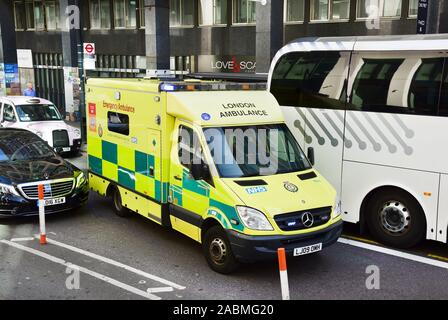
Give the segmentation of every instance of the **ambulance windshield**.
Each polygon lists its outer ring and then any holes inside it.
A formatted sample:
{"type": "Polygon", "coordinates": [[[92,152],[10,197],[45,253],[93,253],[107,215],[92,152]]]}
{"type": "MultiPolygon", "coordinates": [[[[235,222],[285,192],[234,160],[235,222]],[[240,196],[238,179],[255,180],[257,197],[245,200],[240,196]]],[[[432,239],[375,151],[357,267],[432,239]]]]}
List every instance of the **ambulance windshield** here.
{"type": "Polygon", "coordinates": [[[204,131],[208,146],[220,176],[224,178],[234,178],[258,176],[264,176],[301,171],[312,168],[310,164],[291,133],[285,124],[273,124],[271,125],[243,126],[218,128],[205,128],[204,131]]]}

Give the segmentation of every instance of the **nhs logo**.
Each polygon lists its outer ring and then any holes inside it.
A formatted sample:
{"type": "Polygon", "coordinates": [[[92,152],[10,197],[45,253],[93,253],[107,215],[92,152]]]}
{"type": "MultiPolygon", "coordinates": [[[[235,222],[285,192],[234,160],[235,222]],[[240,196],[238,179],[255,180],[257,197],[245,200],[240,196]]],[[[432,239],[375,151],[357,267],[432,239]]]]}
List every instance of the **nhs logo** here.
{"type": "Polygon", "coordinates": [[[267,188],[263,186],[256,186],[258,187],[245,188],[246,192],[250,195],[263,192],[267,192],[267,188]]]}

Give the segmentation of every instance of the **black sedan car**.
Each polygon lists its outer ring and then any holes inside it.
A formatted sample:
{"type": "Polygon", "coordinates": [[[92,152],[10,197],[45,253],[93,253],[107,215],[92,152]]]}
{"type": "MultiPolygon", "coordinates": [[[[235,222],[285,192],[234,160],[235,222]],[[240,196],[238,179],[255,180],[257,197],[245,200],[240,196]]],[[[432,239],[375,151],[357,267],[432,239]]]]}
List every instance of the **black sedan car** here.
{"type": "Polygon", "coordinates": [[[81,206],[86,203],[89,194],[88,185],[85,175],[81,170],[67,162],[53,151],[46,142],[33,133],[25,130],[0,128],[0,217],[24,216],[37,215],[38,185],[42,184],[44,188],[45,210],[46,214],[70,210],[81,206]]]}

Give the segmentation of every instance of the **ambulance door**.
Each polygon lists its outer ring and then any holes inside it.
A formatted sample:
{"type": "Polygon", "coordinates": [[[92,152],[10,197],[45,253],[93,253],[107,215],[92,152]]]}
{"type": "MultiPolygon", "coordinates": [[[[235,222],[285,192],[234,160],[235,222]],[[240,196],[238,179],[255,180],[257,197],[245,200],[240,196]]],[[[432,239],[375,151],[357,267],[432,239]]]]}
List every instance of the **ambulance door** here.
{"type": "Polygon", "coordinates": [[[206,182],[202,180],[195,180],[190,174],[191,165],[195,155],[202,158],[202,149],[199,138],[198,132],[190,125],[184,122],[178,121],[176,126],[177,130],[177,141],[174,140],[171,155],[170,180],[170,213],[175,217],[199,228],[202,220],[202,218],[208,209],[209,203],[210,185],[206,182]]]}

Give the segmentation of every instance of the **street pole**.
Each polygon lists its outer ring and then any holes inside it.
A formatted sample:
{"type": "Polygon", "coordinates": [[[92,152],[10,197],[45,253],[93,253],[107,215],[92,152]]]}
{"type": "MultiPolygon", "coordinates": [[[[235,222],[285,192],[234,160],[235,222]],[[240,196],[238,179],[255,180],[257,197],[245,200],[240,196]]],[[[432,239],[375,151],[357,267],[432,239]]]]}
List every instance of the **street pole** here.
{"type": "Polygon", "coordinates": [[[79,102],[80,124],[81,137],[82,143],[86,143],[86,134],[84,121],[85,105],[85,73],[83,59],[84,59],[83,52],[83,46],[82,42],[77,44],[78,54],[78,69],[80,81],[80,98],[79,102]]]}
{"type": "MultiPolygon", "coordinates": [[[[85,89],[86,73],[84,67],[84,50],[83,46],[82,27],[78,31],[77,37],[78,43],[77,42],[78,65],[78,70],[80,82],[80,89],[79,108],[80,120],[79,118],[80,123],[81,139],[82,143],[87,143],[86,134],[86,127],[84,119],[85,119],[85,89]]],[[[82,20],[80,24],[82,26],[82,20]]]]}

